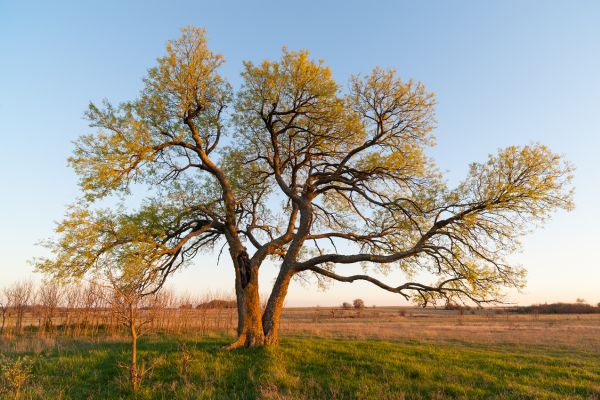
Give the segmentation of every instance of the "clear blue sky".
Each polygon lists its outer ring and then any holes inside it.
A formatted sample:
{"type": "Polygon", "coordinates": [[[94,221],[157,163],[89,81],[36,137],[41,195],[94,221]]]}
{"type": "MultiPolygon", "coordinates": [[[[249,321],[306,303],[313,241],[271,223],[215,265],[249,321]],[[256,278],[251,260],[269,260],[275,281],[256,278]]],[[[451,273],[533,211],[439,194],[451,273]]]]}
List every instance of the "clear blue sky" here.
{"type": "MultiPolygon", "coordinates": [[[[522,251],[513,260],[529,268],[529,284],[524,293],[511,295],[511,299],[520,303],[547,301],[572,301],[581,296],[591,302],[600,302],[600,262],[596,253],[600,247],[600,160],[600,1],[379,1],[230,2],[226,1],[113,1],[33,2],[0,0],[0,287],[21,279],[36,278],[26,261],[44,252],[34,243],[51,235],[54,222],[62,217],[65,205],[79,195],[74,174],[65,164],[75,138],[89,131],[81,115],[89,102],[107,98],[115,102],[135,98],[146,70],[163,51],[166,40],[179,36],[179,27],[190,24],[207,28],[211,48],[227,58],[223,73],[237,86],[242,61],[278,57],[282,45],[294,49],[305,48],[328,63],[339,81],[346,82],[351,73],[367,73],[375,66],[396,67],[402,76],[422,81],[438,95],[437,147],[431,152],[454,183],[465,174],[468,162],[481,160],[504,145],[543,142],[576,164],[576,211],[558,214],[545,228],[525,238],[522,251]]],[[[294,284],[288,298],[288,305],[337,304],[361,295],[368,304],[399,304],[398,297],[363,284],[338,284],[324,292],[294,284]]],[[[215,268],[216,257],[205,256],[196,265],[174,277],[171,286],[190,291],[231,289],[233,276],[226,262],[215,268]]],[[[391,275],[389,280],[400,283],[401,276],[391,275]]],[[[273,278],[268,272],[264,284],[273,278]]]]}

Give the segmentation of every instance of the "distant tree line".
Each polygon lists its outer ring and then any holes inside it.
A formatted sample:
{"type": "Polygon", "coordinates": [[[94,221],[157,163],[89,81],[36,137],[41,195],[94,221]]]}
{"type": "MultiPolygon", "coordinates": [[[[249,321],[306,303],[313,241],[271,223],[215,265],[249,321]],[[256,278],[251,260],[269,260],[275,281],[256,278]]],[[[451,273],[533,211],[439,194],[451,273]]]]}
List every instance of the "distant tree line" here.
{"type": "Polygon", "coordinates": [[[527,306],[513,307],[507,310],[510,312],[529,314],[537,313],[542,314],[583,314],[600,313],[600,302],[595,306],[581,301],[574,303],[551,303],[539,304],[527,306]]]}

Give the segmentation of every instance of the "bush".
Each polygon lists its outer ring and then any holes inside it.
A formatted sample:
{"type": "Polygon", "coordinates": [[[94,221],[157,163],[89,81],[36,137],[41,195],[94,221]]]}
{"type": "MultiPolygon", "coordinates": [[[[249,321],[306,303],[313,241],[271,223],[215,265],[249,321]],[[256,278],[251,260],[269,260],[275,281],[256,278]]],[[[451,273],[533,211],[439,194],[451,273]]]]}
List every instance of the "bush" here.
{"type": "Polygon", "coordinates": [[[21,391],[26,382],[30,379],[32,366],[30,361],[25,357],[13,360],[0,358],[0,394],[11,395],[16,399],[20,398],[21,391]]]}
{"type": "Polygon", "coordinates": [[[469,306],[463,305],[453,302],[447,302],[444,308],[446,309],[444,310],[456,310],[464,312],[466,310],[471,310],[471,307],[469,306]]]}
{"type": "Polygon", "coordinates": [[[222,300],[216,299],[203,303],[202,303],[196,306],[197,309],[232,309],[237,307],[237,303],[236,300],[222,300]]]}
{"type": "Polygon", "coordinates": [[[350,309],[352,308],[352,304],[351,304],[347,302],[343,302],[342,304],[342,308],[346,309],[350,309]]]}
{"type": "Polygon", "coordinates": [[[355,299],[353,302],[353,304],[354,308],[359,309],[361,309],[365,307],[365,304],[363,300],[361,299],[355,299]]]}

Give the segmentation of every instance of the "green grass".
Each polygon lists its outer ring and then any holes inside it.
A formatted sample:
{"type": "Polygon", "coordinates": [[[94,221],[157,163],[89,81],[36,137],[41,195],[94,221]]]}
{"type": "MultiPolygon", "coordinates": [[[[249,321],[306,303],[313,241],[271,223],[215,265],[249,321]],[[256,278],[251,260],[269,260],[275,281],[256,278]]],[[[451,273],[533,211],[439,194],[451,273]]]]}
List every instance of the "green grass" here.
{"type": "MultiPolygon", "coordinates": [[[[406,341],[348,340],[309,338],[285,338],[278,348],[228,351],[221,350],[231,338],[202,338],[185,340],[191,355],[188,377],[180,376],[181,352],[176,338],[159,337],[140,341],[140,357],[154,360],[156,367],[143,383],[137,398],[148,399],[418,399],[600,399],[600,351],[592,354],[545,347],[480,345],[450,342],[437,343],[406,341]]],[[[128,361],[128,343],[96,343],[68,340],[39,353],[11,352],[5,355],[14,359],[25,355],[33,361],[32,375],[23,391],[21,399],[106,399],[135,398],[128,389],[126,371],[116,365],[128,361]]]]}

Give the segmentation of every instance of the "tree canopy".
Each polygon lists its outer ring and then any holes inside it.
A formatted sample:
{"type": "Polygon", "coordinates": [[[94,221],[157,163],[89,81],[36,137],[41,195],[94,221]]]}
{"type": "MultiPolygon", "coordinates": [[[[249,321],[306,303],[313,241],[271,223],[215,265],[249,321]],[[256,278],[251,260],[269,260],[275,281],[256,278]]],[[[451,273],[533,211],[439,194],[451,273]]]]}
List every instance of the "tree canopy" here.
{"type": "Polygon", "coordinates": [[[103,259],[116,256],[121,266],[143,265],[160,283],[199,252],[226,244],[236,271],[240,344],[251,345],[277,342],[277,323],[290,280],[299,274],[346,282],[363,280],[424,304],[457,297],[479,303],[499,300],[503,288],[523,286],[525,271],[505,260],[519,246],[518,239],[529,229],[546,220],[557,209],[572,209],[572,165],[542,144],[507,147],[492,155],[483,163],[472,163],[464,181],[450,188],[426,150],[434,144],[435,98],[420,82],[401,79],[395,70],[376,68],[367,75],[354,75],[346,86],[339,85],[324,62],[311,59],[308,52],[283,50],[280,59],[244,63],[241,87],[236,92],[219,72],[224,58],[208,49],[204,29],[184,27],[181,38],[168,42],[166,52],[148,72],[138,98],[122,104],[90,104],[87,115],[94,132],[80,137],[69,161],[80,178],[83,200],[72,208],[57,229],[58,237],[49,244],[55,255],[38,263],[39,269],[61,277],[81,276],[103,267],[103,259]],[[127,196],[135,183],[145,184],[151,194],[133,211],[125,209],[90,211],[98,201],[108,196],[127,196]],[[262,316],[258,304],[258,272],[267,257],[278,265],[278,275],[262,316]],[[371,272],[387,272],[398,269],[406,273],[407,282],[386,283],[371,272]],[[345,265],[362,263],[365,273],[357,275],[344,274],[345,265]],[[420,271],[434,277],[429,283],[409,280],[420,271]]]}

